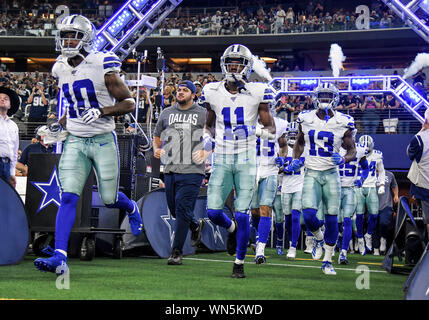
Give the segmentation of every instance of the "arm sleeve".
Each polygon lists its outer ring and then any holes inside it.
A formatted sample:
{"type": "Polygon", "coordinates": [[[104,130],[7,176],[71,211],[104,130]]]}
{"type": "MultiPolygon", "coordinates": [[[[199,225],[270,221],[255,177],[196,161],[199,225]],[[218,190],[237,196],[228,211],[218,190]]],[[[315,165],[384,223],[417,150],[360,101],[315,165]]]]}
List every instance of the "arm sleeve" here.
{"type": "Polygon", "coordinates": [[[391,187],[390,185],[391,189],[392,189],[396,188],[398,185],[395,177],[392,173],[391,177],[392,175],[391,187]]]}
{"type": "Polygon", "coordinates": [[[360,164],[362,169],[361,178],[362,182],[365,181],[368,176],[369,172],[369,169],[368,162],[366,158],[362,158],[359,163],[360,164]]]}
{"type": "Polygon", "coordinates": [[[419,162],[422,156],[424,144],[420,136],[416,135],[412,138],[412,139],[410,143],[407,148],[407,153],[410,160],[416,160],[417,164],[419,162]]]}
{"type": "Polygon", "coordinates": [[[274,91],[272,87],[267,85],[267,86],[264,87],[263,97],[262,98],[261,103],[266,103],[273,104],[275,103],[274,98],[274,91]]]}
{"type": "Polygon", "coordinates": [[[159,137],[161,137],[161,134],[164,128],[163,127],[163,119],[165,114],[164,110],[162,110],[160,115],[155,127],[154,134],[154,136],[159,137]]]}

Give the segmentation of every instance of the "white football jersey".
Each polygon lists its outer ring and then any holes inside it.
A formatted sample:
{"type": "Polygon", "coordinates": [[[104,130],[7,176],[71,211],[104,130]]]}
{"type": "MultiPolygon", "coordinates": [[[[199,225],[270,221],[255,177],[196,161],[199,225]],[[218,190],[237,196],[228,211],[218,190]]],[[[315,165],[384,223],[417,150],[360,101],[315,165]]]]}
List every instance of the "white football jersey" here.
{"type": "MultiPolygon", "coordinates": [[[[345,164],[339,165],[339,170],[341,182],[341,187],[354,187],[354,182],[357,178],[359,170],[359,163],[363,157],[365,157],[368,153],[367,148],[362,145],[357,143],[356,146],[356,157],[351,161],[345,164]]],[[[345,156],[346,150],[341,147],[340,152],[341,156],[345,156]]]]}
{"type": "Polygon", "coordinates": [[[89,137],[110,132],[115,129],[114,117],[108,116],[100,118],[90,124],[86,124],[81,120],[81,116],[84,111],[90,108],[101,108],[115,105],[115,100],[109,93],[105,84],[104,75],[110,72],[119,72],[121,67],[121,60],[114,53],[108,52],[91,52],[86,57],[78,66],[73,67],[67,62],[67,58],[61,55],[57,59],[52,69],[52,75],[58,79],[58,87],[60,88],[67,114],[67,131],[74,135],[81,137],[89,137]]]}
{"type": "Polygon", "coordinates": [[[225,87],[226,80],[222,81],[209,83],[204,86],[200,99],[204,103],[208,103],[216,115],[215,132],[215,153],[228,154],[237,154],[251,149],[255,150],[256,146],[256,135],[249,136],[245,139],[236,140],[232,131],[238,126],[244,125],[251,126],[256,126],[258,117],[258,111],[260,103],[273,103],[274,91],[269,85],[262,83],[245,83],[246,92],[231,94],[225,87]]]}
{"type": "MultiPolygon", "coordinates": [[[[275,159],[278,155],[280,150],[278,140],[286,131],[288,123],[287,121],[280,118],[274,117],[274,120],[276,128],[276,136],[274,140],[264,140],[258,137],[256,141],[257,158],[258,168],[258,178],[264,178],[273,175],[277,175],[279,170],[280,169],[276,166],[275,159]]],[[[264,128],[258,121],[257,127],[264,128]]]]}
{"type": "Polygon", "coordinates": [[[309,148],[305,163],[306,168],[314,170],[322,171],[334,168],[336,167],[332,159],[332,154],[339,152],[345,132],[350,129],[354,129],[354,119],[350,116],[334,110],[334,116],[327,121],[321,119],[316,115],[317,109],[316,110],[304,111],[299,114],[296,122],[300,124],[305,138],[305,145],[309,148]]]}
{"type": "MultiPolygon", "coordinates": [[[[304,179],[305,166],[303,166],[300,170],[296,172],[288,173],[284,172],[282,180],[282,186],[281,193],[294,193],[302,190],[304,179]]],[[[291,163],[293,159],[293,148],[288,145],[288,151],[286,159],[285,167],[291,163]]],[[[305,148],[303,153],[300,158],[304,161],[307,161],[306,154],[307,156],[307,148],[305,148]]]]}
{"type": "MultiPolygon", "coordinates": [[[[366,156],[368,163],[369,168],[369,172],[368,176],[363,185],[363,187],[376,187],[377,185],[377,180],[378,178],[380,182],[385,180],[385,174],[383,162],[383,156],[381,151],[377,150],[373,150],[371,153],[366,156]]],[[[361,172],[362,170],[360,166],[359,167],[359,176],[361,176],[361,172]]]]}

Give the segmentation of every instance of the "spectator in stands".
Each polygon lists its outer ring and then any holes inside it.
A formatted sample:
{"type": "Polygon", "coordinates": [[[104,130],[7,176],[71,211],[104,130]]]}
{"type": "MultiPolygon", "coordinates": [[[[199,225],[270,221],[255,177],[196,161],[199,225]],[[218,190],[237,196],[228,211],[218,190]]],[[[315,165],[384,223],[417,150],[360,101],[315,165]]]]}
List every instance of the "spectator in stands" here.
{"type": "Polygon", "coordinates": [[[292,7],[289,7],[286,13],[285,18],[285,19],[289,21],[289,23],[293,24],[295,20],[295,14],[292,7]]]}
{"type": "MultiPolygon", "coordinates": [[[[145,123],[149,122],[150,112],[150,107],[149,100],[147,94],[147,89],[144,87],[140,87],[139,95],[138,114],[138,118],[137,122],[141,123],[145,123]]],[[[136,99],[137,95],[137,90],[134,90],[132,93],[133,98],[136,99]]]]}
{"type": "MultiPolygon", "coordinates": [[[[285,22],[286,14],[281,5],[280,4],[277,6],[277,10],[275,16],[274,29],[274,33],[279,33],[283,32],[284,22],[285,22]]],[[[293,20],[293,17],[292,18],[293,20]]]]}
{"type": "Polygon", "coordinates": [[[336,109],[341,110],[342,113],[345,113],[350,114],[350,110],[356,110],[359,106],[360,101],[358,97],[351,94],[347,94],[349,95],[343,95],[340,99],[340,101],[336,109]]]}
{"type": "Polygon", "coordinates": [[[390,28],[392,23],[391,18],[389,16],[387,11],[386,10],[383,14],[383,16],[380,21],[379,26],[381,28],[390,28]]]}
{"type": "Polygon", "coordinates": [[[164,94],[164,108],[170,107],[171,106],[176,102],[175,98],[173,94],[173,90],[170,86],[166,86],[164,89],[163,96],[164,94]]]}
{"type": "Polygon", "coordinates": [[[417,82],[418,83],[424,84],[426,79],[426,75],[423,71],[423,69],[419,71],[414,75],[412,76],[413,82],[413,86],[415,86],[417,82]]]}
{"type": "Polygon", "coordinates": [[[220,34],[222,17],[221,15],[221,11],[218,10],[214,16],[212,16],[211,21],[211,29],[212,35],[218,35],[220,34]]]}
{"type": "Polygon", "coordinates": [[[43,125],[35,128],[35,138],[37,139],[37,143],[33,143],[28,145],[23,151],[20,158],[17,163],[16,167],[22,174],[22,176],[27,176],[28,174],[29,154],[38,154],[55,153],[55,146],[51,144],[44,144],[44,137],[37,134],[37,132],[43,125]]]}
{"type": "Polygon", "coordinates": [[[364,129],[365,134],[369,135],[376,134],[380,121],[380,109],[382,108],[381,101],[374,96],[368,95],[370,96],[365,96],[364,101],[361,106],[362,113],[362,117],[364,129]]]}
{"type": "Polygon", "coordinates": [[[49,99],[44,91],[44,87],[42,82],[37,82],[36,86],[34,86],[30,95],[27,101],[27,108],[29,108],[29,113],[28,122],[41,122],[46,123],[49,109],[49,102],[48,104],[49,99]]]}
{"type": "Polygon", "coordinates": [[[419,202],[423,210],[423,217],[429,234],[429,109],[427,109],[424,116],[425,120],[421,130],[413,137],[407,148],[407,156],[413,161],[407,177],[411,182],[410,195],[419,202]]]}

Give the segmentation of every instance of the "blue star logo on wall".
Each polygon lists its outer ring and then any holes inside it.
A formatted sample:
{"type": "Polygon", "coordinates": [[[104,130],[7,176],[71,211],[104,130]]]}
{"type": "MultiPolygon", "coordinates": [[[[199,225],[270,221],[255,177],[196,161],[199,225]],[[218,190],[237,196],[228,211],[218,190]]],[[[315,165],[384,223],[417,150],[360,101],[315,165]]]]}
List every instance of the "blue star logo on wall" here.
{"type": "Polygon", "coordinates": [[[209,227],[212,229],[213,237],[216,244],[217,241],[215,240],[219,239],[219,241],[223,244],[224,244],[224,240],[223,239],[218,225],[214,225],[210,219],[208,218],[204,218],[204,219],[209,227]]]}
{"type": "Polygon", "coordinates": [[[174,225],[172,225],[173,221],[175,222],[176,220],[171,214],[169,208],[168,210],[168,214],[160,216],[163,221],[167,226],[169,230],[170,240],[170,245],[172,245],[174,241],[175,236],[174,225]]]}
{"type": "Polygon", "coordinates": [[[42,200],[36,213],[38,213],[46,207],[51,203],[55,204],[59,208],[61,199],[60,190],[60,186],[57,173],[56,167],[54,167],[48,182],[36,182],[30,181],[38,190],[42,192],[43,196],[42,200]]]}

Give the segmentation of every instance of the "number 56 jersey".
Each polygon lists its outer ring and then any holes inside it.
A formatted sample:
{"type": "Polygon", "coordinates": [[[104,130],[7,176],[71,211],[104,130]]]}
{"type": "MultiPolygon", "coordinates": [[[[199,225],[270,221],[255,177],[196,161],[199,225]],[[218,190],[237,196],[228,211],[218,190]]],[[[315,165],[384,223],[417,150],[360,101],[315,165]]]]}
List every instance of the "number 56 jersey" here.
{"type": "Polygon", "coordinates": [[[252,135],[239,140],[234,136],[233,130],[238,126],[256,126],[258,115],[258,111],[260,103],[272,103],[274,94],[272,89],[266,84],[262,83],[245,83],[246,91],[235,94],[230,93],[225,87],[226,81],[208,83],[204,86],[200,100],[204,103],[208,103],[216,115],[216,121],[215,126],[216,130],[215,137],[215,153],[230,154],[237,154],[249,150],[256,150],[256,136],[252,135]]]}
{"type": "Polygon", "coordinates": [[[115,105],[115,100],[109,93],[105,84],[104,75],[110,72],[119,72],[121,67],[121,60],[114,53],[108,52],[90,52],[78,66],[73,67],[67,62],[67,58],[61,55],[57,59],[52,69],[52,74],[58,81],[58,83],[67,113],[67,129],[71,134],[81,137],[89,137],[110,132],[115,129],[114,117],[109,116],[100,118],[88,125],[81,120],[81,116],[84,111],[90,108],[101,108],[115,105]]]}
{"type": "Polygon", "coordinates": [[[332,154],[339,152],[345,132],[350,129],[354,130],[354,121],[353,117],[334,111],[334,116],[327,121],[318,117],[316,113],[317,109],[316,110],[304,111],[299,114],[296,122],[300,124],[305,138],[305,144],[308,149],[308,153],[305,162],[305,166],[310,169],[320,171],[331,169],[336,167],[332,159],[332,154]]]}

